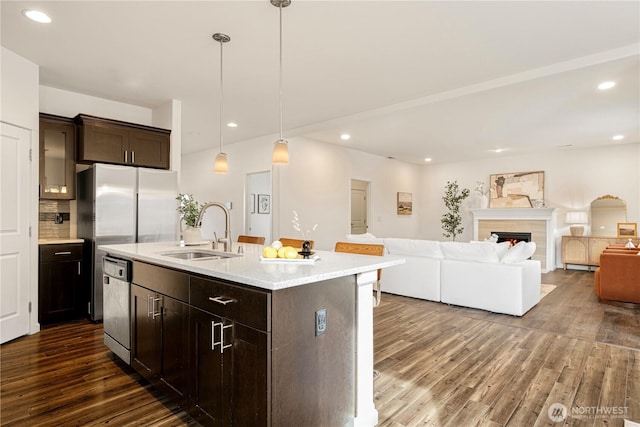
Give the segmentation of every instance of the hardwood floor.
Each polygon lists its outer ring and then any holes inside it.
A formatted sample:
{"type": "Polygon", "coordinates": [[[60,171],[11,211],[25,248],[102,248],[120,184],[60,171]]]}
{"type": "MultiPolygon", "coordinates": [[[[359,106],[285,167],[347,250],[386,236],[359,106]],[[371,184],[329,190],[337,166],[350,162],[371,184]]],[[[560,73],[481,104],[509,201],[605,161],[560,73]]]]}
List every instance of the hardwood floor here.
{"type": "MultiPolygon", "coordinates": [[[[557,402],[566,406],[569,412],[564,426],[623,426],[623,417],[640,423],[640,309],[617,307],[599,303],[593,293],[593,273],[559,270],[543,275],[543,281],[558,287],[521,318],[385,294],[374,314],[375,346],[375,398],[381,426],[520,426],[555,425],[546,413],[550,405],[557,402]],[[602,412],[594,415],[585,413],[596,408],[602,412]],[[617,411],[609,416],[602,411],[617,411]]],[[[0,346],[0,426],[90,426],[105,425],[184,426],[197,425],[194,421],[113,356],[102,343],[102,325],[81,321],[48,328],[36,335],[24,337],[0,346]]]]}
{"type": "Polygon", "coordinates": [[[563,404],[569,411],[564,426],[622,426],[625,418],[640,423],[640,310],[612,306],[600,303],[593,293],[593,273],[558,270],[543,276],[543,282],[558,286],[524,317],[514,317],[385,294],[374,318],[375,343],[374,362],[379,374],[375,380],[375,400],[381,426],[516,426],[564,425],[552,423],[547,411],[553,403],[563,404]]]}

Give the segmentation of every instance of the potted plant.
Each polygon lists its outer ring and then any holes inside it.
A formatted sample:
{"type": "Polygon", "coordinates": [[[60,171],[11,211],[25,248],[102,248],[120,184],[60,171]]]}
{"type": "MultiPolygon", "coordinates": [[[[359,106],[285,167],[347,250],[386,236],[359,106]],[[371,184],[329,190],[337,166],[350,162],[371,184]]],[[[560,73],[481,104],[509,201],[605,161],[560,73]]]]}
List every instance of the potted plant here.
{"type": "Polygon", "coordinates": [[[177,210],[180,216],[181,223],[184,222],[186,227],[182,232],[182,240],[184,240],[185,244],[193,244],[201,242],[200,226],[196,223],[202,206],[195,199],[192,194],[186,194],[180,193],[176,199],[179,203],[177,210]]]}
{"type": "Polygon", "coordinates": [[[459,212],[462,201],[469,196],[470,190],[465,188],[465,189],[460,190],[459,186],[456,181],[452,182],[447,182],[445,189],[445,194],[442,198],[446,207],[450,211],[443,215],[441,219],[442,227],[444,231],[443,235],[446,237],[452,237],[452,240],[455,241],[456,236],[462,233],[464,229],[461,225],[462,221],[462,218],[459,212]]]}

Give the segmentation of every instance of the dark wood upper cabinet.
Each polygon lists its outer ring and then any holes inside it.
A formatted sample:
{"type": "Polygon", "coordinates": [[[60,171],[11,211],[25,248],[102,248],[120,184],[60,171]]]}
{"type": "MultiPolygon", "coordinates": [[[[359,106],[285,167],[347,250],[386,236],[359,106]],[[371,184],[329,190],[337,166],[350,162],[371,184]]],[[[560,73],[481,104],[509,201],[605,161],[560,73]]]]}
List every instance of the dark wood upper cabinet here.
{"type": "Polygon", "coordinates": [[[68,200],[75,199],[75,171],[76,131],[73,119],[48,114],[40,113],[39,136],[39,180],[40,188],[39,193],[41,199],[59,199],[68,200]]]}
{"type": "Polygon", "coordinates": [[[79,131],[78,156],[78,162],[89,164],[100,162],[105,163],[164,169],[170,169],[170,130],[96,117],[84,114],[80,114],[74,119],[79,131]]]}

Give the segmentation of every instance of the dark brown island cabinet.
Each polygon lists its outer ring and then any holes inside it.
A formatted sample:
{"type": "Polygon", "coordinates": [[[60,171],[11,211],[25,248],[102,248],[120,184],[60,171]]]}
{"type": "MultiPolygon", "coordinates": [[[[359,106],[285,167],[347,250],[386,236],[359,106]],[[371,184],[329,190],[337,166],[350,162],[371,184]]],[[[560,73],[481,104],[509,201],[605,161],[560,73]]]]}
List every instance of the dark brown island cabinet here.
{"type": "Polygon", "coordinates": [[[164,169],[170,169],[170,130],[97,117],[84,114],[80,114],[75,117],[75,122],[78,128],[78,162],[87,164],[98,163],[103,163],[164,169]]]}
{"type": "Polygon", "coordinates": [[[341,426],[353,423],[355,408],[355,308],[356,288],[355,277],[349,276],[273,291],[172,269],[134,260],[132,294],[132,366],[142,375],[165,392],[204,426],[341,426]],[[315,313],[326,309],[327,328],[318,334],[315,313]]]}
{"type": "Polygon", "coordinates": [[[82,243],[68,243],[64,244],[47,244],[39,246],[39,277],[38,317],[40,325],[47,325],[82,317],[86,312],[84,289],[82,289],[82,243]]]}

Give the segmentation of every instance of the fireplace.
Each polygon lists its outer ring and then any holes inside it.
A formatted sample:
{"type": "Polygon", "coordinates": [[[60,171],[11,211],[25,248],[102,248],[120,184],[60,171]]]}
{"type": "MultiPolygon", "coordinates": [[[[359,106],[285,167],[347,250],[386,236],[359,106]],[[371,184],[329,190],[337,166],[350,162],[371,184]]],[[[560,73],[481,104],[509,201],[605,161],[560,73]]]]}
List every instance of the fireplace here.
{"type": "Polygon", "coordinates": [[[531,233],[530,241],[536,242],[536,251],[532,257],[532,259],[541,261],[542,272],[546,273],[555,269],[555,249],[556,245],[555,238],[555,208],[493,208],[489,209],[472,209],[474,232],[474,240],[481,240],[489,238],[492,230],[500,230],[519,233],[524,232],[531,233]]]}
{"type": "Polygon", "coordinates": [[[510,242],[512,246],[521,241],[530,242],[532,235],[530,232],[523,232],[501,231],[493,231],[490,233],[498,236],[498,243],[506,241],[510,242]]]}

